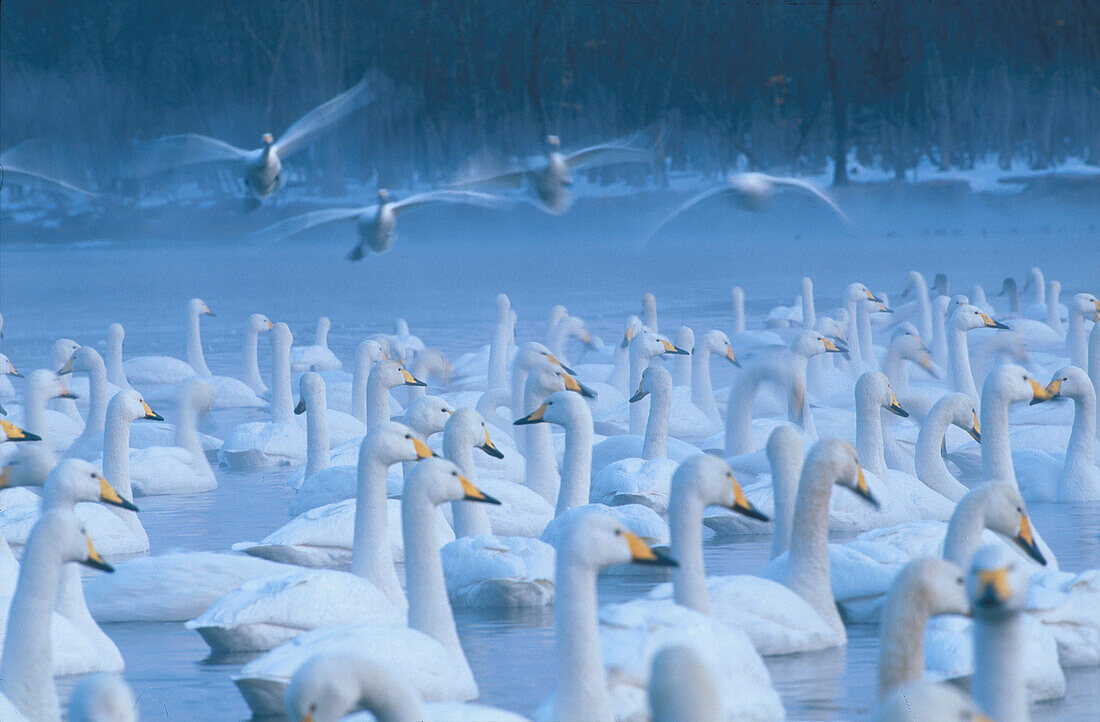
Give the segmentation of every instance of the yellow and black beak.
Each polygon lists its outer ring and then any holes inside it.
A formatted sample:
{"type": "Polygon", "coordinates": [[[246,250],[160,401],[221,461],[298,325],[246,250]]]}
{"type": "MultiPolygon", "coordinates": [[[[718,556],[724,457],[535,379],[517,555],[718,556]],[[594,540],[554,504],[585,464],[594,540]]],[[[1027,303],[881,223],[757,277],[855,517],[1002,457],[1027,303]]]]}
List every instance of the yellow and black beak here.
{"type": "Polygon", "coordinates": [[[979,313],[980,317],[983,321],[984,327],[988,328],[1003,329],[1009,329],[1010,327],[1000,322],[993,319],[984,313],[979,313]]]}
{"type": "Polygon", "coordinates": [[[99,483],[100,487],[100,501],[105,504],[113,505],[130,511],[139,512],[138,506],[123,498],[117,491],[103,476],[96,474],[95,477],[99,483]]]}
{"type": "Polygon", "coordinates": [[[895,312],[890,308],[880,301],[876,310],[883,313],[889,313],[891,314],[895,312]]]}
{"type": "MultiPolygon", "coordinates": [[[[1033,379],[1028,377],[1028,382],[1032,389],[1033,397],[1028,405],[1034,405],[1054,398],[1055,394],[1049,390],[1049,386],[1045,388],[1033,379]]],[[[1060,381],[1056,388],[1060,391],[1060,381]]]]}
{"type": "Polygon", "coordinates": [[[858,467],[858,471],[856,488],[854,490],[859,497],[871,504],[874,508],[879,509],[881,505],[879,501],[873,495],[866,481],[862,467],[858,467]]]}
{"type": "Polygon", "coordinates": [[[977,576],[977,605],[987,609],[1003,606],[1011,597],[1011,588],[1009,583],[1007,566],[995,569],[978,571],[977,576]]]}
{"type": "Polygon", "coordinates": [[[569,367],[565,365],[562,361],[555,356],[551,354],[547,354],[547,358],[551,363],[555,364],[568,374],[575,375],[575,371],[569,367]]]}
{"type": "Polygon", "coordinates": [[[435,456],[434,452],[423,442],[413,436],[412,440],[417,456],[417,460],[428,458],[435,456]]]}
{"type": "Polygon", "coordinates": [[[741,363],[736,359],[732,346],[727,346],[727,349],[724,355],[734,366],[741,367],[741,363]]]}
{"type": "Polygon", "coordinates": [[[649,392],[644,390],[643,390],[641,382],[636,392],[628,399],[628,403],[634,403],[648,396],[649,392]]]}
{"type": "Polygon", "coordinates": [[[143,419],[149,420],[162,421],[164,420],[162,416],[152,410],[150,406],[142,399],[142,403],[144,414],[143,419]]]}
{"type": "Polygon", "coordinates": [[[464,476],[459,473],[458,477],[461,483],[464,493],[464,500],[491,504],[500,505],[500,501],[490,496],[479,489],[464,476]]]}
{"type": "Polygon", "coordinates": [[[620,348],[627,348],[632,340],[634,336],[634,331],[632,327],[628,327],[625,332],[622,340],[620,344],[620,348]]]}
{"type": "Polygon", "coordinates": [[[405,369],[401,367],[401,373],[404,381],[404,385],[408,386],[427,387],[426,383],[416,378],[405,369]]]}
{"type": "Polygon", "coordinates": [[[547,408],[547,404],[543,402],[536,410],[525,416],[514,421],[514,425],[526,425],[544,422],[544,415],[547,408]]]}
{"type": "Polygon", "coordinates": [[[967,429],[967,433],[978,443],[981,443],[980,424],[976,413],[972,413],[972,425],[967,429]]]}
{"type": "Polygon", "coordinates": [[[293,411],[295,415],[300,415],[306,412],[307,408],[306,402],[304,398],[301,396],[293,411]]]}
{"type": "Polygon", "coordinates": [[[204,311],[205,315],[208,315],[215,318],[215,314],[211,311],[209,307],[204,304],[204,311]]]}
{"type": "Polygon", "coordinates": [[[108,572],[114,572],[114,568],[109,564],[105,562],[96,550],[90,538],[86,537],[88,557],[80,562],[86,566],[108,572]]]}
{"type": "Polygon", "coordinates": [[[869,289],[865,289],[865,292],[869,300],[882,304],[883,303],[882,299],[873,294],[869,289]]]}
{"type": "Polygon", "coordinates": [[[896,415],[905,418],[909,416],[909,414],[905,409],[901,407],[892,391],[891,392],[891,402],[887,409],[887,410],[896,415]]]}
{"type": "Polygon", "coordinates": [[[769,517],[758,511],[746,497],[739,483],[732,474],[726,474],[733,486],[735,502],[730,508],[734,511],[750,518],[765,522],[770,521],[769,517]]]}
{"type": "MultiPolygon", "coordinates": [[[[1067,379],[1064,377],[1062,378],[1052,379],[1045,388],[1048,394],[1050,399],[1060,398],[1061,385],[1067,379]]],[[[1032,403],[1036,403],[1033,399],[1032,403]]]]}
{"type": "Polygon", "coordinates": [[[661,339],[661,343],[664,349],[663,353],[675,355],[690,355],[689,351],[677,347],[667,340],[665,339],[661,339]]]}
{"type": "Polygon", "coordinates": [[[56,398],[69,399],[75,399],[80,398],[74,393],[68,389],[63,388],[58,394],[56,398]]]}
{"type": "Polygon", "coordinates": [[[566,389],[578,393],[583,397],[590,398],[596,398],[596,392],[578,381],[575,377],[568,373],[563,373],[562,376],[566,389]]]}
{"type": "Polygon", "coordinates": [[[8,374],[15,377],[22,377],[22,374],[17,371],[9,360],[8,365],[9,365],[8,374]]]}
{"type": "Polygon", "coordinates": [[[483,444],[478,447],[478,448],[491,457],[499,459],[503,459],[504,457],[503,453],[492,443],[486,428],[485,433],[485,439],[483,444]]]}
{"type": "Polygon", "coordinates": [[[1021,513],[1018,532],[1014,539],[1019,546],[1033,559],[1042,565],[1046,565],[1046,560],[1035,542],[1028,517],[1026,513],[1021,513]]]}
{"type": "Polygon", "coordinates": [[[2,429],[4,436],[0,441],[40,441],[41,437],[35,434],[28,432],[5,420],[0,420],[0,429],[2,429]]]}
{"type": "Polygon", "coordinates": [[[675,560],[659,551],[654,550],[636,535],[628,531],[622,531],[621,536],[627,541],[633,562],[643,564],[659,566],[679,566],[675,560]]]}
{"type": "Polygon", "coordinates": [[[73,371],[73,359],[71,356],[59,370],[55,373],[59,376],[71,374],[73,371]]]}
{"type": "Polygon", "coordinates": [[[839,341],[839,339],[822,338],[822,341],[825,351],[829,353],[838,353],[847,354],[849,350],[846,345],[839,341]]]}

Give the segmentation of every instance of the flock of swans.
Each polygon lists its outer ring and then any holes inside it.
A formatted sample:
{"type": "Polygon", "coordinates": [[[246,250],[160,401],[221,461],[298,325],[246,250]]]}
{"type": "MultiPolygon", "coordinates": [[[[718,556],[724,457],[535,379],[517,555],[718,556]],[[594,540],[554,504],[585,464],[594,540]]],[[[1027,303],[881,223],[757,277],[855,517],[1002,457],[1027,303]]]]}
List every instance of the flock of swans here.
{"type": "Polygon", "coordinates": [[[1028,719],[1029,704],[1065,695],[1065,668],[1100,664],[1100,581],[1096,571],[1066,573],[1027,511],[1028,502],[1100,502],[1097,389],[1100,384],[1100,299],[1082,292],[1062,303],[1059,285],[1030,270],[1033,304],[1022,303],[1014,280],[1004,282],[1005,308],[995,309],[981,289],[950,296],[945,275],[930,287],[919,272],[909,273],[898,305],[859,282],[848,285],[833,315],[817,314],[812,281],[804,279],[795,304],[773,308],[761,329],[746,329],[742,289],[734,288],[731,329],[659,331],[656,298],[646,293],[639,315],[626,316],[621,341],[606,346],[561,305],[552,309],[545,342],[515,338],[516,313],[501,293],[490,342],[451,360],[412,333],[405,322],[360,341],[349,373],[327,344],[330,322],[322,317],[312,343],[296,345],[288,325],[240,308],[244,328],[240,375],[214,376],[203,356],[202,325],[214,313],[200,298],[186,306],[185,357],[124,357],[122,326],[110,325],[105,354],[67,338],[53,344],[51,366],[21,375],[1,353],[0,591],[4,633],[0,671],[0,719],[48,722],[62,718],[54,676],[87,674],[71,698],[68,720],[135,720],[134,696],[122,675],[126,662],[100,622],[183,622],[217,652],[257,653],[232,679],[253,713],[324,722],[367,709],[379,720],[519,720],[520,715],[478,704],[479,687],[456,632],[454,608],[554,607],[553,691],[534,716],[554,720],[778,720],[786,713],[763,659],[843,646],[852,622],[879,624],[878,698],[872,712],[880,720],[1028,719]],[[219,485],[212,463],[249,473],[290,469],[290,520],[261,540],[242,540],[225,551],[154,553],[135,497],[201,494],[219,485]],[[754,574],[707,574],[705,539],[771,533],[770,561],[754,574]],[[596,580],[602,569],[633,563],[669,567],[672,580],[626,603],[599,605],[596,580]],[[200,432],[203,416],[243,407],[255,412],[221,439],[200,432]],[[271,373],[260,374],[260,337],[270,337],[271,373]],[[710,369],[727,363],[728,388],[714,388],[710,369]],[[167,421],[153,409],[171,398],[176,406],[167,421]],[[837,530],[851,532],[849,542],[829,542],[837,530]],[[80,564],[103,572],[82,578],[80,564]]]}

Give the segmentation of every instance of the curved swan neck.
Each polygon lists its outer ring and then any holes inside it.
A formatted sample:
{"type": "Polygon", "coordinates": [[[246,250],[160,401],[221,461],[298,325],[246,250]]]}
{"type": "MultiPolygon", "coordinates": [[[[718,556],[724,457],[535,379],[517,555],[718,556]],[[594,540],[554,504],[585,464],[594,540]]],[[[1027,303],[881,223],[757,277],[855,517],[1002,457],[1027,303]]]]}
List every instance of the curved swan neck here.
{"type": "Polygon", "coordinates": [[[671,571],[675,602],[704,614],[709,614],[711,610],[706,584],[702,532],[702,522],[705,505],[690,483],[684,483],[673,486],[668,507],[670,531],[670,552],[679,564],[671,571]]]}
{"type": "Polygon", "coordinates": [[[651,400],[642,449],[642,459],[667,458],[668,430],[672,392],[671,388],[661,388],[656,389],[650,394],[651,400]]]}
{"type": "Polygon", "coordinates": [[[258,363],[258,341],[259,331],[250,325],[246,330],[243,343],[242,358],[242,381],[257,394],[262,394],[266,392],[267,388],[260,375],[258,363]]]}
{"type": "Polygon", "coordinates": [[[878,695],[881,700],[900,685],[922,679],[924,672],[923,640],[926,625],[931,615],[931,611],[923,595],[912,593],[904,581],[899,579],[888,594],[883,608],[880,635],[880,656],[878,670],[878,695]]]}
{"type": "Polygon", "coordinates": [[[370,429],[381,423],[390,419],[389,410],[389,387],[384,382],[381,376],[372,372],[367,381],[365,405],[366,409],[366,427],[370,429]]]}
{"type": "MultiPolygon", "coordinates": [[[[456,538],[479,535],[492,535],[491,523],[483,504],[460,501],[452,502],[452,516],[456,538]]],[[[444,456],[455,464],[463,475],[474,485],[478,486],[478,478],[472,443],[458,435],[448,433],[445,427],[443,442],[444,456]]]]}
{"type": "Polygon", "coordinates": [[[712,348],[707,342],[706,335],[696,347],[691,357],[691,380],[692,402],[716,423],[720,423],[721,419],[715,398],[711,378],[711,362],[712,348]]]}
{"type": "Polygon", "coordinates": [[[974,698],[981,708],[999,722],[1024,722],[1029,719],[1027,686],[1021,656],[1024,652],[1026,635],[1022,613],[1012,613],[1000,618],[992,619],[975,615],[974,626],[974,648],[975,670],[971,685],[974,698]]]}
{"type": "Polygon", "coordinates": [[[554,705],[552,718],[564,722],[597,720],[610,721],[613,717],[600,650],[597,616],[597,570],[579,562],[568,549],[560,549],[556,561],[556,597],[554,609],[556,644],[555,649],[554,705]]]}
{"type": "Polygon", "coordinates": [[[593,424],[591,415],[586,406],[581,405],[566,426],[563,467],[555,514],[560,515],[566,510],[587,504],[589,500],[593,441],[593,424]]]}
{"type": "Polygon", "coordinates": [[[879,367],[873,350],[872,333],[870,322],[870,301],[862,301],[857,304],[858,338],[858,345],[859,353],[865,368],[874,369],[879,367]]]}
{"type": "Polygon", "coordinates": [[[766,373],[761,366],[754,365],[742,370],[730,389],[725,428],[725,452],[727,456],[751,453],[753,450],[752,423],[752,411],[755,397],[760,383],[764,378],[766,373]]]}
{"type": "Polygon", "coordinates": [[[208,376],[212,375],[205,361],[201,341],[200,318],[198,313],[189,308],[188,317],[187,340],[187,361],[197,374],[208,376]]]}
{"type": "Polygon", "coordinates": [[[1087,387],[1073,397],[1074,405],[1074,418],[1068,443],[1064,467],[1067,471],[1072,470],[1077,473],[1062,473],[1060,483],[1059,496],[1063,498],[1080,498],[1070,486],[1076,480],[1094,473],[1090,467],[1096,460],[1096,401],[1095,392],[1087,387]]]}
{"type": "Polygon", "coordinates": [[[386,489],[386,476],[389,465],[376,459],[368,443],[371,438],[369,434],[361,445],[357,473],[357,489],[351,572],[367,579],[374,584],[397,606],[405,607],[407,603],[395,569],[388,536],[386,489]]]}
{"type": "Polygon", "coordinates": [[[945,437],[946,431],[951,422],[951,410],[945,406],[933,407],[921,424],[916,444],[914,461],[917,478],[931,489],[956,502],[965,496],[967,489],[949,471],[940,453],[940,449],[945,437]]]}
{"type": "Polygon", "coordinates": [[[123,364],[123,336],[121,332],[109,334],[105,364],[107,379],[113,384],[121,388],[131,388],[126,377],[123,364]]]}
{"type": "MultiPolygon", "coordinates": [[[[632,391],[637,388],[645,370],[650,365],[652,358],[647,351],[643,350],[640,344],[632,342],[629,354],[630,366],[630,378],[629,387],[632,391]]],[[[639,401],[629,405],[629,416],[628,433],[637,436],[643,434],[650,403],[645,398],[639,401]]]]}
{"type": "Polygon", "coordinates": [[[354,417],[366,426],[368,422],[368,408],[367,404],[368,392],[368,385],[373,363],[369,356],[361,352],[357,357],[352,379],[351,396],[351,412],[354,417]]]}
{"type": "Polygon", "coordinates": [[[968,395],[976,406],[980,406],[980,401],[974,380],[970,364],[966,330],[951,323],[948,336],[949,358],[949,365],[954,391],[968,395]]]}
{"type": "Polygon", "coordinates": [[[788,550],[793,532],[794,513],[802,464],[802,446],[800,437],[796,437],[798,444],[789,448],[773,448],[769,443],[768,456],[772,473],[773,495],[775,508],[774,515],[773,541],[770,553],[770,559],[774,559],[788,550]]]}

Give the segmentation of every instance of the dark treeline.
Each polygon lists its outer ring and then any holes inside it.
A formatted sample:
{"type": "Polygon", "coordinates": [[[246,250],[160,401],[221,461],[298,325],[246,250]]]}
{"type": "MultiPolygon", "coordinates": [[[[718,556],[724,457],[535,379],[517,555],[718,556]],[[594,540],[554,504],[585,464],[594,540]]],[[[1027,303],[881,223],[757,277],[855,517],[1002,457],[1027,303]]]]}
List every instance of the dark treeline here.
{"type": "Polygon", "coordinates": [[[338,0],[120,2],[43,0],[6,0],[0,24],[2,148],[42,135],[60,140],[91,161],[99,184],[109,184],[110,162],[135,139],[189,131],[207,133],[246,147],[257,147],[263,131],[279,132],[305,111],[353,84],[367,67],[378,67],[395,81],[395,95],[371,106],[295,162],[302,171],[338,183],[340,171],[380,182],[439,181],[467,169],[471,159],[533,154],[547,131],[561,134],[566,147],[625,135],[640,128],[659,126],[672,167],[714,172],[730,168],[742,154],[754,168],[797,172],[822,168],[839,151],[854,149],[861,161],[901,174],[925,157],[940,168],[967,167],[983,157],[1051,168],[1070,156],[1100,164],[1100,2],[1093,0],[818,0],[775,2],[736,0],[413,0],[393,2],[338,0]]]}

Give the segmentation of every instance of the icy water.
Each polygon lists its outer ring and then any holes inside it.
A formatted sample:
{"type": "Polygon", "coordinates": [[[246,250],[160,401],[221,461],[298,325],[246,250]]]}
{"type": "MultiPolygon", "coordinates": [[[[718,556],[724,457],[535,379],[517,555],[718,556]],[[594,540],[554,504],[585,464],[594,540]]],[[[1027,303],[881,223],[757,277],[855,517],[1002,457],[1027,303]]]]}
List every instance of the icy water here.
{"type": "MultiPolygon", "coordinates": [[[[658,293],[663,331],[688,323],[698,332],[729,326],[729,287],[736,282],[747,290],[750,329],[774,303],[791,303],[803,273],[816,278],[819,314],[835,305],[845,284],[857,279],[896,295],[911,266],[930,274],[946,269],[961,292],[977,281],[994,291],[1005,273],[1019,277],[1036,261],[1063,284],[1065,297],[1097,279],[1096,227],[1034,225],[1035,233],[994,223],[951,226],[948,220],[925,220],[902,233],[841,235],[831,230],[812,240],[787,230],[744,247],[723,240],[710,246],[665,247],[651,254],[630,254],[600,240],[632,233],[642,222],[630,214],[593,232],[549,233],[551,221],[535,215],[513,219],[506,231],[453,238],[446,227],[405,223],[402,238],[391,253],[353,266],[341,260],[351,240],[340,234],[290,245],[115,243],[107,241],[70,246],[0,246],[0,304],[5,317],[3,350],[23,372],[46,363],[51,342],[62,335],[102,348],[107,324],[118,320],[127,327],[126,354],[183,353],[184,303],[201,295],[219,316],[202,321],[207,360],[215,373],[238,373],[240,335],[246,316],[255,310],[288,322],[300,341],[311,338],[316,317],[326,313],[334,321],[329,343],[347,364],[358,341],[368,333],[391,330],[394,317],[406,316],[415,333],[452,355],[488,343],[494,294],[507,291],[519,316],[517,339],[543,338],[549,305],[563,303],[609,343],[618,338],[625,313],[637,313],[643,291],[658,293]]],[[[249,657],[211,658],[203,640],[179,624],[108,624],[104,627],[122,651],[145,720],[240,720],[249,712],[229,678],[249,657]]],[[[172,549],[225,550],[235,541],[261,538],[287,521],[285,473],[243,474],[218,469],[219,489],[208,494],[140,499],[154,554],[172,549]]],[[[530,714],[549,691],[553,612],[539,609],[511,613],[459,612],[457,626],[485,703],[530,714]]],[[[873,700],[877,654],[877,627],[851,626],[847,648],[767,661],[791,719],[861,719],[873,700]]],[[[1033,519],[1067,571],[1100,567],[1100,506],[1032,505],[1033,519]]],[[[1067,670],[1068,697],[1033,709],[1036,720],[1095,719],[1100,670],[1067,670]]],[[[709,542],[706,550],[709,573],[753,573],[765,564],[770,540],[762,536],[709,542]]],[[[604,576],[599,589],[603,604],[635,598],[665,578],[657,572],[604,576]]],[[[227,411],[210,414],[202,430],[219,436],[254,412],[227,411]]],[[[269,366],[267,346],[261,343],[261,369],[269,366]]],[[[62,680],[65,696],[74,681],[62,680]]],[[[715,231],[732,240],[730,228],[715,231]]],[[[171,406],[160,410],[171,421],[171,406]]]]}

